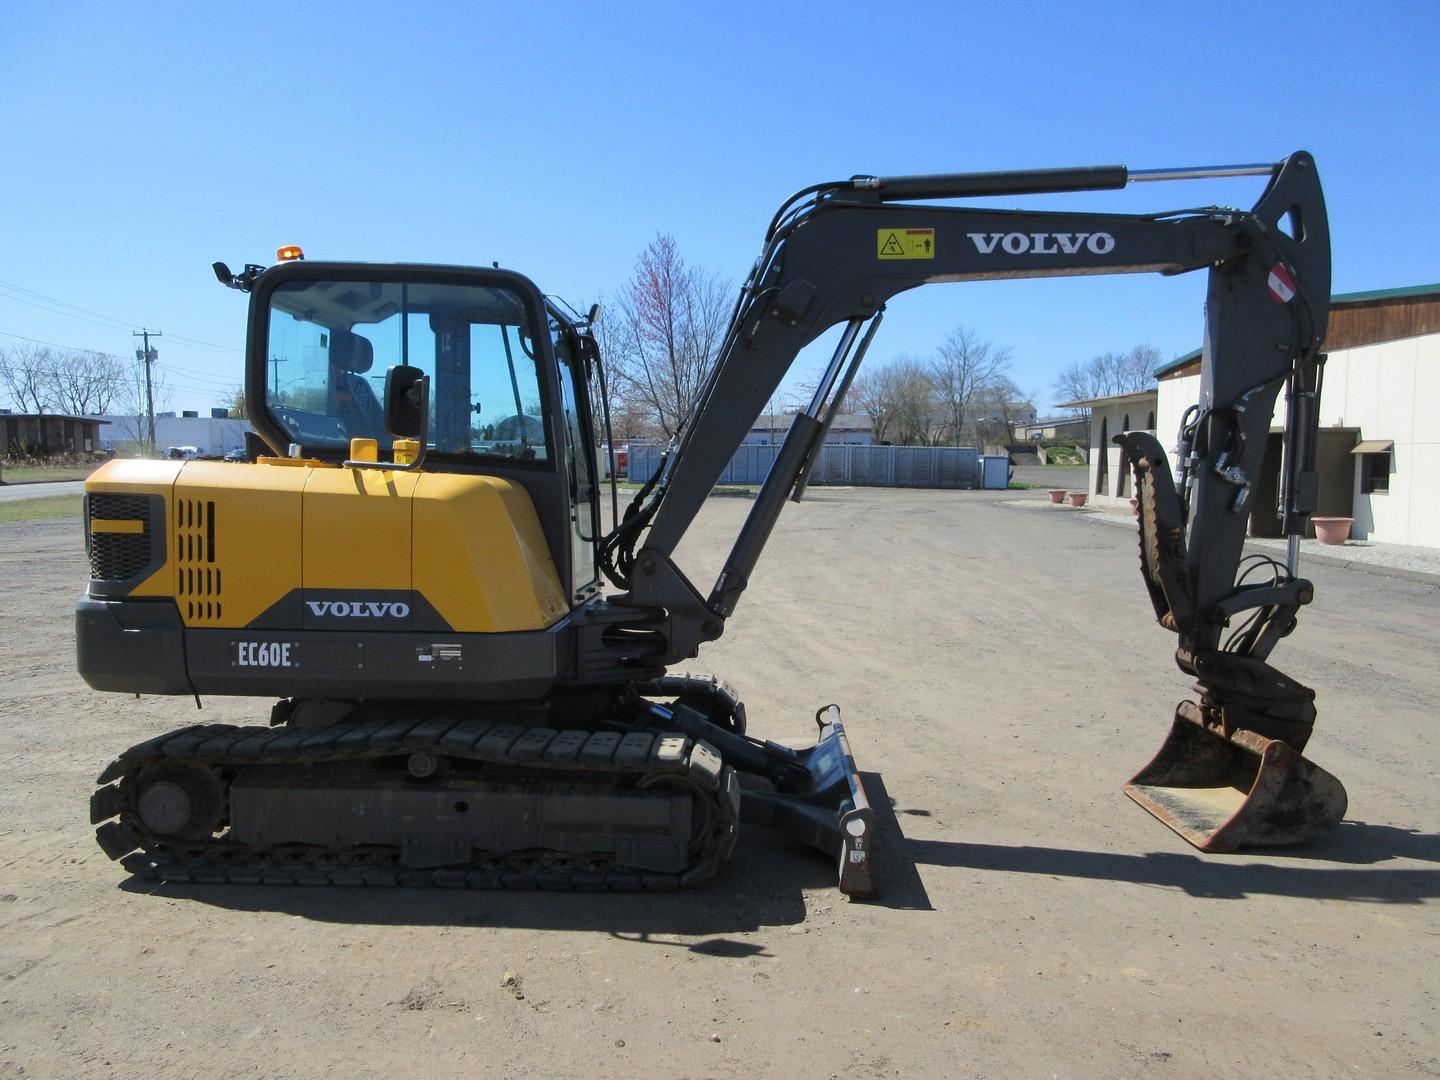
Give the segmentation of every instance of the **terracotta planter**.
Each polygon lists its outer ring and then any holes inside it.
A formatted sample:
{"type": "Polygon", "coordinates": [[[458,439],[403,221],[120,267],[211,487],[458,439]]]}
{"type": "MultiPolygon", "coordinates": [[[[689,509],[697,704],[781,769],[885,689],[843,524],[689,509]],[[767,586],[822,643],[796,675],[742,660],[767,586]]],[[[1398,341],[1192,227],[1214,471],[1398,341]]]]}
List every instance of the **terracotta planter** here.
{"type": "Polygon", "coordinates": [[[1349,536],[1350,529],[1353,523],[1353,518],[1347,517],[1312,517],[1311,521],[1315,528],[1317,538],[1322,544],[1333,545],[1341,545],[1345,543],[1349,536]]]}
{"type": "Polygon", "coordinates": [[[1047,492],[1051,502],[1055,504],[1062,504],[1067,493],[1065,489],[1048,489],[1047,492]]]}
{"type": "Polygon", "coordinates": [[[1071,507],[1084,507],[1088,496],[1088,492],[1081,492],[1071,491],[1066,494],[1071,507]]]}
{"type": "Polygon", "coordinates": [[[1133,515],[1139,517],[1139,511],[1140,501],[1138,497],[1131,497],[1129,501],[1133,515]]]}

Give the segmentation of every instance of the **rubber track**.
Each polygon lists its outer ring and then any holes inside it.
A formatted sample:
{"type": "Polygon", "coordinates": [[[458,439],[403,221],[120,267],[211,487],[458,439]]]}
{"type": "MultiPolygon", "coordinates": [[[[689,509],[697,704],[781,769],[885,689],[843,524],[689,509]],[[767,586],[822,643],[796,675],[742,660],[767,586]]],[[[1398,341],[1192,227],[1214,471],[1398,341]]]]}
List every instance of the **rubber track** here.
{"type": "Polygon", "coordinates": [[[103,771],[91,800],[91,818],[100,848],[134,875],[174,882],[287,885],[668,891],[700,884],[712,877],[733,849],[737,837],[740,795],[734,772],[709,745],[677,733],[564,731],[474,720],[434,717],[395,721],[339,722],[316,732],[286,728],[198,725],[142,742],[124,752],[103,771]],[[135,782],[147,763],[167,758],[220,766],[316,764],[370,759],[422,751],[473,761],[580,776],[670,773],[685,777],[715,798],[714,827],[694,865],[677,875],[641,872],[559,853],[517,854],[477,859],[469,866],[417,869],[400,866],[398,849],[378,846],[330,851],[300,844],[255,851],[219,838],[204,843],[174,844],[146,831],[135,810],[135,782]]]}

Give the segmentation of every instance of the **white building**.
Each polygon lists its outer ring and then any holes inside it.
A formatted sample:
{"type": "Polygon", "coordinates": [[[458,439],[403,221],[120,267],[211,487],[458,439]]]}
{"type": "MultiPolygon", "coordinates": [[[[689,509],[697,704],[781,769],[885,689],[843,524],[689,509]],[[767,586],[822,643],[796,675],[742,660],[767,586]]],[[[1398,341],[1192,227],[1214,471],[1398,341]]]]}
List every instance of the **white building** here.
{"type": "MultiPolygon", "coordinates": [[[[1325,347],[1328,357],[1323,376],[1317,461],[1321,483],[1317,515],[1352,517],[1351,538],[1440,548],[1440,380],[1440,283],[1400,289],[1333,296],[1325,347]]],[[[1157,427],[1162,445],[1172,446],[1184,411],[1199,398],[1199,350],[1159,368],[1157,427]]],[[[1279,535],[1275,486],[1280,467],[1280,447],[1284,421],[1284,396],[1282,391],[1272,421],[1270,442],[1252,502],[1251,535],[1279,535]]]]}
{"type": "MultiPolygon", "coordinates": [[[[247,420],[225,417],[177,416],[171,414],[157,414],[155,421],[155,445],[161,453],[169,446],[192,446],[203,456],[222,456],[228,451],[245,448],[245,432],[251,428],[247,420]]],[[[100,429],[100,444],[102,449],[113,449],[123,453],[128,446],[143,440],[147,432],[147,421],[144,415],[107,416],[108,425],[100,429]]]]}
{"type": "Polygon", "coordinates": [[[1088,482],[1089,502],[1100,505],[1126,505],[1133,494],[1133,475],[1121,449],[1113,443],[1112,439],[1123,431],[1142,430],[1154,433],[1157,420],[1157,392],[1154,388],[1141,391],[1064,403],[1058,407],[1089,410],[1089,460],[1088,482]]]}

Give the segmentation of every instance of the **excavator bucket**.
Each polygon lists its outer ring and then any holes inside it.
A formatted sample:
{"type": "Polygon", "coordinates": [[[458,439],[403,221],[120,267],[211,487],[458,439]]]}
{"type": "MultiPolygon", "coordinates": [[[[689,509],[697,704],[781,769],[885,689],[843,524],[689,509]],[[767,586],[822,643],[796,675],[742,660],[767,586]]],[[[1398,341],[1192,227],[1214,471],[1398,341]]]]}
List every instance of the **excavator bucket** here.
{"type": "Polygon", "coordinates": [[[1204,724],[1193,702],[1181,702],[1170,733],[1156,757],[1125,786],[1124,793],[1200,850],[1208,852],[1231,852],[1244,848],[1302,843],[1337,825],[1345,813],[1348,797],[1340,782],[1283,741],[1238,728],[1228,736],[1204,724]]]}

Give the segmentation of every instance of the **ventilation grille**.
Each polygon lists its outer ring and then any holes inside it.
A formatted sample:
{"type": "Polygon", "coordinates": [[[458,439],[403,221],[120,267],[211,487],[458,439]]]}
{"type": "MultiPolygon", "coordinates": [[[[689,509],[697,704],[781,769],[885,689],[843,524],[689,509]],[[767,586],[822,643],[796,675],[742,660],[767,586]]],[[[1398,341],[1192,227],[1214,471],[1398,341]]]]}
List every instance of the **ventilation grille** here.
{"type": "Polygon", "coordinates": [[[175,557],[177,573],[176,600],[188,624],[219,622],[221,618],[222,575],[216,560],[216,525],[215,504],[213,500],[177,499],[175,509],[175,557]]]}
{"type": "Polygon", "coordinates": [[[150,504],[146,496],[100,493],[87,495],[90,521],[107,520],[141,521],[142,532],[108,533],[90,533],[87,538],[92,578],[99,581],[120,582],[135,578],[150,565],[152,556],[150,504]]]}

